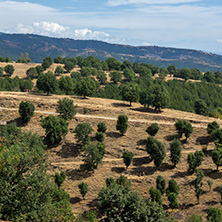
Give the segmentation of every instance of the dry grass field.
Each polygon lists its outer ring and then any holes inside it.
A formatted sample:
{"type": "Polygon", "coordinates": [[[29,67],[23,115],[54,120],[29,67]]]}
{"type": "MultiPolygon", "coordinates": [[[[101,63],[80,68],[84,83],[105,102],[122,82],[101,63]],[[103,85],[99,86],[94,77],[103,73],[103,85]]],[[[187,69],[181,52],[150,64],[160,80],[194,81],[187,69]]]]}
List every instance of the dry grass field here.
{"type": "MultiPolygon", "coordinates": [[[[222,172],[215,172],[215,167],[209,155],[205,156],[203,163],[199,168],[203,170],[205,175],[204,179],[203,193],[200,198],[200,203],[198,206],[194,190],[193,182],[195,175],[187,172],[187,154],[199,150],[206,146],[208,150],[214,149],[214,143],[208,143],[208,137],[206,129],[207,124],[215,119],[194,114],[180,111],[166,109],[160,113],[156,113],[151,110],[145,110],[141,105],[134,103],[132,107],[128,106],[125,102],[113,100],[93,98],[83,99],[81,97],[69,96],[78,107],[78,114],[83,114],[83,108],[87,106],[88,112],[86,115],[109,117],[117,117],[121,114],[127,114],[130,120],[135,120],[129,122],[128,130],[125,136],[121,136],[116,130],[116,121],[106,119],[102,120],[107,126],[107,131],[105,135],[106,154],[101,165],[92,173],[85,171],[82,160],[81,151],[77,145],[73,131],[78,123],[82,122],[86,122],[91,124],[94,130],[91,137],[94,138],[98,122],[101,120],[97,118],[81,117],[77,117],[78,121],[74,120],[70,121],[69,126],[70,131],[63,142],[57,147],[47,150],[48,158],[51,163],[49,172],[54,174],[54,172],[65,171],[67,177],[63,186],[70,195],[72,209],[76,215],[84,212],[95,207],[99,190],[105,185],[105,179],[111,176],[115,178],[125,174],[131,182],[133,190],[139,192],[145,199],[149,199],[149,188],[155,185],[156,176],[161,175],[168,181],[172,178],[176,180],[180,187],[180,193],[178,197],[180,208],[174,212],[179,221],[184,221],[186,216],[195,213],[205,216],[206,210],[211,206],[221,208],[220,201],[220,196],[217,191],[221,181],[222,172]],[[191,122],[194,126],[194,131],[187,143],[183,143],[182,158],[177,167],[173,168],[169,158],[170,152],[169,153],[170,142],[178,136],[173,124],[179,119],[185,119],[191,122]],[[148,121],[154,121],[159,123],[160,129],[156,138],[165,144],[167,155],[161,167],[158,170],[151,161],[145,149],[146,140],[148,135],[145,131],[149,125],[148,121]],[[134,158],[133,163],[126,172],[122,158],[123,149],[125,149],[134,153],[134,158]],[[86,197],[83,201],[79,192],[78,185],[82,181],[87,182],[89,186],[89,190],[86,197]],[[208,178],[213,180],[212,191],[208,192],[209,189],[207,183],[208,178]]],[[[46,96],[42,94],[14,92],[0,92],[0,107],[17,108],[22,100],[32,102],[39,111],[55,111],[56,104],[58,99],[66,97],[56,95],[46,96]]],[[[30,130],[44,136],[44,131],[40,125],[41,118],[48,114],[36,113],[27,126],[22,126],[22,130],[30,130]]],[[[1,120],[11,122],[16,122],[19,126],[19,115],[17,111],[2,110],[0,114],[1,120]]],[[[164,194],[163,199],[163,205],[166,210],[171,211],[167,198],[164,194]]],[[[216,120],[221,126],[222,120],[216,120]]]]}

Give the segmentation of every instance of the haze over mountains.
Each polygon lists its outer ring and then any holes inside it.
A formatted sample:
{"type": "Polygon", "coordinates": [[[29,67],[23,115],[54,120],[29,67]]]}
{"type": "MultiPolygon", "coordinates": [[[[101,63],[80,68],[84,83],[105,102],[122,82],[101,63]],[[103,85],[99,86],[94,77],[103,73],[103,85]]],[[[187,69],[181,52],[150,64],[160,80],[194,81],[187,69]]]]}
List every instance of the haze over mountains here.
{"type": "Polygon", "coordinates": [[[150,63],[156,66],[165,67],[165,69],[168,65],[173,64],[178,68],[197,68],[203,71],[213,71],[222,70],[222,55],[214,54],[195,50],[153,46],[133,46],[116,44],[112,44],[100,41],[92,40],[78,40],[63,38],[55,38],[31,34],[12,34],[0,33],[0,56],[5,57],[7,56],[15,60],[19,58],[21,53],[28,52],[33,62],[42,62],[43,58],[50,56],[53,58],[59,55],[65,57],[88,56],[93,56],[104,60],[110,57],[114,57],[120,60],[128,60],[132,62],[143,62],[150,63]]]}

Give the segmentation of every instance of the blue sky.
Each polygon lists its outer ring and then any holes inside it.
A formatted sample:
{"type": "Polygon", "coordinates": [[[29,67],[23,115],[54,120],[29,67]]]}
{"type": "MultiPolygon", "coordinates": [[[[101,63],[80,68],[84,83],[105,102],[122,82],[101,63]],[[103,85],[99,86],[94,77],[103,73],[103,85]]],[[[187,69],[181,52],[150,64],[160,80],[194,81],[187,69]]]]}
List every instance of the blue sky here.
{"type": "Polygon", "coordinates": [[[114,43],[136,45],[156,45],[170,47],[198,49],[199,50],[214,52],[222,52],[222,2],[218,0],[119,0],[46,0],[42,0],[24,1],[20,0],[10,1],[0,1],[0,7],[1,11],[0,16],[1,22],[0,27],[0,31],[11,33],[32,33],[56,37],[67,37],[77,39],[96,39],[114,43]]]}

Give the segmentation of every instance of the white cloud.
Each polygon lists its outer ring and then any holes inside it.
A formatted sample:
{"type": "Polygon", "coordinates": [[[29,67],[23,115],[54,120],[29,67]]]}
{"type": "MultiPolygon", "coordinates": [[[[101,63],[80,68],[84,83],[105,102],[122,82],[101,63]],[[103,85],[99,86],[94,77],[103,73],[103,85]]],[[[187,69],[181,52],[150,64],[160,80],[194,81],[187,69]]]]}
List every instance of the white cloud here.
{"type": "Polygon", "coordinates": [[[67,31],[68,29],[69,31],[69,27],[65,26],[67,27],[57,24],[58,23],[48,22],[36,22],[32,24],[34,25],[33,26],[38,29],[57,34],[61,34],[67,31]]]}
{"type": "Polygon", "coordinates": [[[138,4],[136,5],[141,4],[147,4],[151,5],[152,3],[152,5],[159,4],[163,4],[167,5],[172,4],[181,4],[194,2],[198,2],[201,0],[109,0],[108,3],[109,6],[116,6],[123,5],[138,4]]]}
{"type": "Polygon", "coordinates": [[[94,31],[87,29],[81,29],[77,30],[74,30],[74,35],[76,38],[85,39],[103,39],[108,38],[111,36],[107,33],[98,31],[94,31]]]}
{"type": "Polygon", "coordinates": [[[222,43],[222,39],[217,39],[218,44],[219,43],[222,43]]]}

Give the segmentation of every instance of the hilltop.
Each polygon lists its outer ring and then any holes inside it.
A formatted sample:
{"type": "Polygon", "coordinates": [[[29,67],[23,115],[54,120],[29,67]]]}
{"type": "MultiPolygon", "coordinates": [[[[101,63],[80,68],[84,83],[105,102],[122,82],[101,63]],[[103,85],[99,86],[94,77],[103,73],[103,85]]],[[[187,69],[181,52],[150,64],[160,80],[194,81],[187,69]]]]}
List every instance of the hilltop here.
{"type": "Polygon", "coordinates": [[[180,49],[167,47],[151,46],[134,46],[114,44],[93,40],[78,40],[63,38],[55,38],[29,34],[10,34],[0,33],[0,55],[4,57],[8,56],[14,60],[19,58],[21,53],[28,52],[33,62],[41,62],[44,57],[48,56],[55,57],[59,55],[66,57],[82,56],[85,57],[91,55],[103,60],[107,59],[109,57],[114,57],[121,61],[126,60],[133,62],[144,62],[152,64],[156,66],[165,67],[165,68],[171,64],[175,64],[177,68],[197,68],[203,71],[214,71],[221,70],[222,66],[222,56],[220,55],[195,50],[185,49],[180,49]]]}

